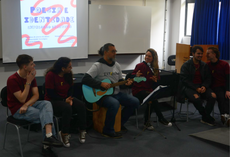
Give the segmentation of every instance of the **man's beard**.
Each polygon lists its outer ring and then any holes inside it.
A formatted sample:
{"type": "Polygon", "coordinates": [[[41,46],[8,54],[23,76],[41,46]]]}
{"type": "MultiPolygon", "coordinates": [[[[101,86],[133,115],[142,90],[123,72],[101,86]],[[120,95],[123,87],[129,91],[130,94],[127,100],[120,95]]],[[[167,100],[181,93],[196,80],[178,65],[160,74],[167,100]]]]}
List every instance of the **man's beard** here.
{"type": "Polygon", "coordinates": [[[197,60],[198,62],[202,60],[202,58],[198,59],[200,58],[195,58],[196,62],[197,60]]]}
{"type": "Polygon", "coordinates": [[[113,62],[117,61],[116,60],[116,58],[109,58],[107,59],[113,62]]]}

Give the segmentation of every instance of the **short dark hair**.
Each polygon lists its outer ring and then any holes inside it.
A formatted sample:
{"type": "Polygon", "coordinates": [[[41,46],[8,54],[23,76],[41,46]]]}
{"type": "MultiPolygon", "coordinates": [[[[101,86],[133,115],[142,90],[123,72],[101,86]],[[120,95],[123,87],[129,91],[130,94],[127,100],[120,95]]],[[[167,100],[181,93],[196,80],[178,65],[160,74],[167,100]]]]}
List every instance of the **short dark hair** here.
{"type": "Polygon", "coordinates": [[[219,59],[220,55],[220,52],[218,48],[214,47],[209,47],[208,50],[212,49],[210,50],[214,51],[212,52],[216,54],[216,58],[219,59]]]}
{"type": "Polygon", "coordinates": [[[192,49],[192,53],[196,54],[195,53],[197,49],[198,49],[203,52],[203,48],[200,46],[193,46],[192,49]]]}
{"type": "Polygon", "coordinates": [[[26,54],[22,54],[18,56],[16,60],[16,62],[19,68],[21,69],[23,66],[24,65],[28,65],[32,60],[33,62],[33,58],[30,56],[26,54]]]}
{"type": "Polygon", "coordinates": [[[109,46],[113,46],[114,48],[114,44],[110,43],[106,43],[105,45],[100,48],[100,50],[98,50],[98,54],[101,56],[103,56],[104,55],[104,51],[109,51],[109,46]]]}

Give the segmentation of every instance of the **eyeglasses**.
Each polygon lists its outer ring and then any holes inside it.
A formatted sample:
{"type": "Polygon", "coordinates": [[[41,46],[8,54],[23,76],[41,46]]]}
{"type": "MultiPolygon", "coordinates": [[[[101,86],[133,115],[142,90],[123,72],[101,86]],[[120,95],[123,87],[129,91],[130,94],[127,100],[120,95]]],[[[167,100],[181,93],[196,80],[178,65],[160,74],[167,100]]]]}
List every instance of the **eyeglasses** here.
{"type": "Polygon", "coordinates": [[[118,50],[114,50],[110,51],[106,51],[109,52],[116,53],[117,51],[118,50]]]}

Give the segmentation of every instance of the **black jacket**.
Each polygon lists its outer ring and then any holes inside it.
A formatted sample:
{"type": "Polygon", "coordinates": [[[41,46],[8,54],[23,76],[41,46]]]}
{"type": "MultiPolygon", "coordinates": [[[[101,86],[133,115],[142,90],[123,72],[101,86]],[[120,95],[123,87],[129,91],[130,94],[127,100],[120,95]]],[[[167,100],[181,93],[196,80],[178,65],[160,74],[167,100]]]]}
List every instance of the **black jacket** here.
{"type": "MultiPolygon", "coordinates": [[[[185,89],[189,88],[195,90],[199,87],[193,83],[193,81],[195,74],[195,67],[193,61],[193,59],[191,59],[187,61],[182,65],[180,75],[180,79],[178,87],[177,101],[180,102],[184,102],[185,95],[184,94],[185,89]]],[[[210,71],[208,66],[205,62],[201,61],[200,62],[200,69],[201,77],[202,81],[201,86],[203,86],[207,88],[210,86],[211,82],[211,76],[210,71]]]]}

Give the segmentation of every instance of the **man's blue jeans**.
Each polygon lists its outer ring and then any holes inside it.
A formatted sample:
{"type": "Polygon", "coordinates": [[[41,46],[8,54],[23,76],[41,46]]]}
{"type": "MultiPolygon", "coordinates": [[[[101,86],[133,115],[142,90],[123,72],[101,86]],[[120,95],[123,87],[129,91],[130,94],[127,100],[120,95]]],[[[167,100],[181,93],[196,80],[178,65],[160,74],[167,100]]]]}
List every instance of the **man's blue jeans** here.
{"type": "Polygon", "coordinates": [[[26,112],[27,113],[21,114],[19,113],[20,109],[12,116],[17,119],[21,119],[29,121],[35,123],[41,123],[43,134],[43,138],[45,138],[46,133],[45,129],[45,125],[48,124],[52,124],[52,133],[55,137],[56,133],[53,123],[53,109],[51,103],[49,101],[43,100],[44,101],[39,101],[35,102],[32,106],[29,106],[26,112]]]}
{"type": "Polygon", "coordinates": [[[130,116],[134,113],[135,109],[139,107],[140,104],[138,99],[135,97],[134,96],[119,92],[119,93],[114,95],[108,96],[99,100],[97,103],[102,106],[107,108],[108,109],[106,115],[105,124],[103,130],[103,132],[109,133],[113,133],[114,132],[114,128],[115,118],[119,108],[120,104],[125,107],[122,109],[121,118],[121,126],[123,126],[128,120],[130,116]]]}

